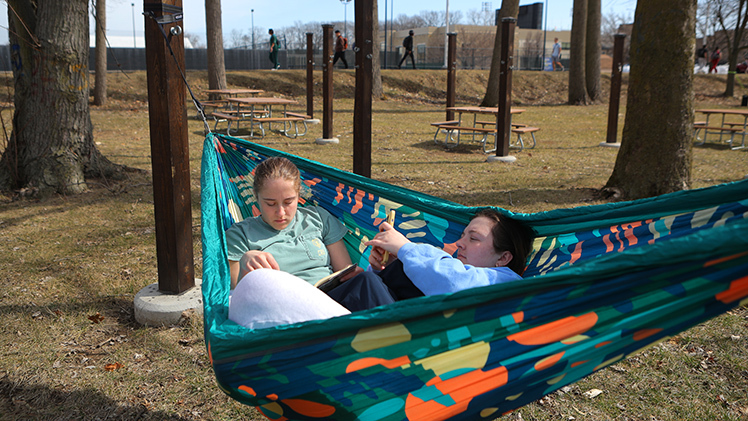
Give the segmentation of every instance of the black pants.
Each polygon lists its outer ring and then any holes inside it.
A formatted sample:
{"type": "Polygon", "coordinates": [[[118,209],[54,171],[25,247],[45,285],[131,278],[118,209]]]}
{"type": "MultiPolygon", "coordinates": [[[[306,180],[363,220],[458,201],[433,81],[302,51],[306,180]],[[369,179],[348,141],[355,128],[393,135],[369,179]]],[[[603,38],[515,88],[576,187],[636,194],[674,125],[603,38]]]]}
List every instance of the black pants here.
{"type": "Polygon", "coordinates": [[[413,52],[411,49],[410,51],[406,51],[398,65],[398,68],[400,68],[405,61],[407,57],[410,57],[412,62],[413,69],[416,69],[415,61],[414,57],[413,52]]]}
{"type": "Polygon", "coordinates": [[[345,57],[345,51],[341,51],[339,52],[335,52],[333,62],[333,66],[335,65],[338,59],[341,59],[347,70],[349,67],[345,57]]]}
{"type": "Polygon", "coordinates": [[[411,281],[404,272],[402,262],[397,259],[378,274],[370,271],[366,271],[343,283],[328,293],[329,296],[352,312],[360,311],[379,306],[393,303],[400,300],[418,297],[424,295],[411,281]]]}

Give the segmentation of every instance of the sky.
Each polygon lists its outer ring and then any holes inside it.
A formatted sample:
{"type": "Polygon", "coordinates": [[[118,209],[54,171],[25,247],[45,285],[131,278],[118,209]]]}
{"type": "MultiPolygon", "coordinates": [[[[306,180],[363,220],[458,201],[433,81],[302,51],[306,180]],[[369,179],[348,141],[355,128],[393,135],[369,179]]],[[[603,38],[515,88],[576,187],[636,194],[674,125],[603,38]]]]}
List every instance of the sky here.
{"type": "MultiPolygon", "coordinates": [[[[222,0],[223,29],[225,36],[235,29],[243,33],[251,33],[253,17],[256,28],[280,28],[292,25],[297,22],[316,22],[353,21],[354,9],[354,0],[346,5],[340,0],[276,0],[270,1],[248,0],[222,0]]],[[[138,37],[143,35],[144,19],[142,15],[143,0],[107,0],[107,35],[133,38],[133,30],[138,37]]],[[[481,0],[387,0],[387,17],[394,11],[395,18],[401,14],[412,16],[424,11],[444,11],[449,3],[449,11],[461,10],[465,16],[469,10],[481,10],[486,2],[491,11],[501,7],[501,0],[486,1],[481,0]]],[[[547,30],[571,30],[571,13],[573,0],[520,0],[520,6],[540,2],[547,5],[547,30]]],[[[199,35],[204,43],[205,37],[205,25],[204,0],[183,0],[184,21],[183,26],[185,32],[199,35]]],[[[601,0],[603,14],[615,13],[633,19],[636,0],[601,0]]],[[[0,0],[0,44],[6,44],[8,40],[7,27],[7,2],[0,0]]],[[[384,0],[378,0],[380,21],[384,20],[384,0]]],[[[91,34],[94,30],[92,22],[91,34]]]]}

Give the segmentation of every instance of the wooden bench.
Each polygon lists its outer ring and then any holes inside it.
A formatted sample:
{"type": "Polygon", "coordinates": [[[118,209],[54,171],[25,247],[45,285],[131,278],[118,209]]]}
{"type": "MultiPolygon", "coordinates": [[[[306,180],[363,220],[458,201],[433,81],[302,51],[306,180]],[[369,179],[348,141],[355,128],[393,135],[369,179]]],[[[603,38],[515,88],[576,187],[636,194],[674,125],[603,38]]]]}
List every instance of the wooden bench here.
{"type": "Polygon", "coordinates": [[[226,131],[227,135],[231,135],[231,127],[233,122],[235,122],[238,130],[239,121],[243,118],[235,113],[219,112],[215,111],[210,114],[214,118],[215,122],[214,130],[218,131],[218,126],[220,122],[227,122],[227,129],[226,131]]]}
{"type": "Polygon", "coordinates": [[[517,134],[517,142],[519,145],[520,150],[525,149],[524,141],[522,135],[529,133],[531,134],[532,144],[529,149],[535,148],[536,144],[535,132],[541,129],[537,127],[523,126],[525,127],[516,127],[512,128],[511,132],[517,134]]]}
{"type": "MultiPolygon", "coordinates": [[[[695,145],[703,145],[705,142],[706,134],[707,132],[716,134],[720,134],[720,141],[723,134],[729,134],[730,136],[728,142],[730,145],[731,149],[740,148],[733,146],[734,137],[736,133],[744,133],[744,123],[727,123],[723,126],[707,126],[705,122],[695,122],[693,126],[695,130],[694,133],[694,141],[699,139],[698,133],[702,130],[704,131],[704,140],[695,143],[695,145]]],[[[740,147],[744,146],[744,144],[740,147]]]]}
{"type": "Polygon", "coordinates": [[[289,117],[297,117],[305,119],[303,120],[307,120],[311,119],[311,116],[303,114],[290,112],[286,112],[286,116],[289,117]]]}
{"type": "Polygon", "coordinates": [[[443,129],[446,133],[445,140],[443,143],[446,147],[451,148],[456,147],[460,141],[460,135],[464,132],[473,134],[478,133],[482,133],[482,137],[480,141],[484,152],[488,153],[495,150],[495,148],[487,149],[487,142],[486,142],[488,135],[496,132],[495,128],[459,126],[460,120],[450,120],[452,121],[435,122],[430,124],[433,126],[438,127],[434,136],[434,142],[438,144],[442,143],[437,139],[439,134],[443,129]]]}
{"type": "MultiPolygon", "coordinates": [[[[494,121],[476,121],[475,124],[488,125],[494,125],[497,123],[494,121]]],[[[512,127],[527,127],[527,124],[519,123],[511,123],[512,127]]]]}
{"type": "Polygon", "coordinates": [[[268,130],[270,130],[270,124],[274,122],[283,123],[284,127],[280,132],[286,136],[292,138],[294,138],[305,135],[307,131],[307,126],[306,121],[310,117],[300,114],[286,112],[284,117],[257,117],[251,121],[259,123],[262,134],[263,137],[265,133],[263,123],[268,123],[268,130]],[[299,133],[298,124],[300,121],[303,125],[304,129],[302,133],[299,133]],[[293,126],[293,135],[291,135],[291,129],[293,126]]]}

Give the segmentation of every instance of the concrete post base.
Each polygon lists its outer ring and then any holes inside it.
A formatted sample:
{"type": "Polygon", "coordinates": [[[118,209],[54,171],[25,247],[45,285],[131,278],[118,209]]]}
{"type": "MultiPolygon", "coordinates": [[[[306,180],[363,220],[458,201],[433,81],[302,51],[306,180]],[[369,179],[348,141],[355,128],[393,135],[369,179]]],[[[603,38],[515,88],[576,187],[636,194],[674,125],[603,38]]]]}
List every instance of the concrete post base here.
{"type": "Polygon", "coordinates": [[[339,139],[336,137],[329,139],[319,138],[315,140],[315,143],[320,144],[339,144],[339,139]]]}
{"type": "Polygon", "coordinates": [[[192,309],[196,310],[201,315],[203,311],[203,303],[201,287],[202,280],[196,278],[194,287],[180,294],[167,294],[163,293],[158,290],[158,283],[150,284],[139,291],[136,295],[134,301],[134,313],[136,321],[143,325],[151,326],[172,325],[178,323],[184,311],[192,309]]]}
{"type": "Polygon", "coordinates": [[[602,142],[598,145],[602,147],[607,147],[620,148],[620,143],[614,143],[602,142]]]}
{"type": "Polygon", "coordinates": [[[516,161],[516,157],[514,156],[503,156],[489,155],[487,158],[487,162],[500,162],[511,163],[516,161]]]}

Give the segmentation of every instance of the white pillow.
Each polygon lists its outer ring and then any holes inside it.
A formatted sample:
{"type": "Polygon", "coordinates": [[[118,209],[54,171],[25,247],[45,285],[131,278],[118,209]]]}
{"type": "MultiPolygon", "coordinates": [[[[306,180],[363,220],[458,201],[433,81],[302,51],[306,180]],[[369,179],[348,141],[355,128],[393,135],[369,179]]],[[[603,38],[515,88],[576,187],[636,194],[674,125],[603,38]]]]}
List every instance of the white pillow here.
{"type": "Polygon", "coordinates": [[[350,314],[348,310],[332,299],[326,294],[307,282],[289,273],[271,269],[260,269],[248,273],[237,285],[230,297],[229,312],[229,319],[243,326],[253,329],[259,329],[311,320],[325,319],[343,315],[350,314]]]}

